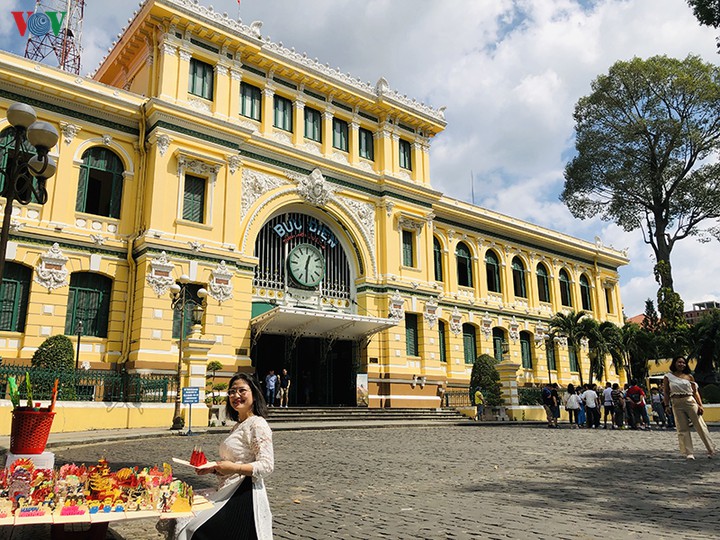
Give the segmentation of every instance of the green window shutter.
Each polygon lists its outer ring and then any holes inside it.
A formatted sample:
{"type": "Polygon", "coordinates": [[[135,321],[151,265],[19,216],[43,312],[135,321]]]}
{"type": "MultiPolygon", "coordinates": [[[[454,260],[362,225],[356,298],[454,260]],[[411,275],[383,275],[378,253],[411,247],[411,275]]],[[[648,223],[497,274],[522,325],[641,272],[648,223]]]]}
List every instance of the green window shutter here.
{"type": "Polygon", "coordinates": [[[318,142],[322,142],[322,132],[321,115],[319,111],[306,107],[304,112],[305,118],[305,138],[318,142]]]}
{"type": "Polygon", "coordinates": [[[556,371],[556,355],[554,342],[548,339],[547,344],[546,352],[547,356],[548,369],[551,371],[556,371]]]}
{"type": "Polygon", "coordinates": [[[502,344],[503,340],[501,337],[493,336],[493,350],[495,359],[499,362],[502,362],[503,360],[502,344]]]}
{"type": "Polygon", "coordinates": [[[399,142],[399,166],[404,169],[412,170],[411,153],[411,144],[407,141],[400,139],[399,142]]]}
{"type": "Polygon", "coordinates": [[[413,239],[413,232],[404,230],[403,229],[402,234],[403,265],[407,267],[414,267],[413,239]]]}
{"type": "Polygon", "coordinates": [[[463,340],[464,358],[465,364],[473,364],[476,358],[476,338],[474,328],[463,324],[463,340]]]}
{"type": "Polygon", "coordinates": [[[261,117],[261,92],[259,88],[245,83],[241,83],[241,115],[255,120],[260,121],[261,117]]]}
{"type": "Polygon", "coordinates": [[[524,368],[531,369],[532,367],[532,354],[529,339],[521,337],[520,341],[521,349],[522,365],[524,368]]]}
{"type": "Polygon", "coordinates": [[[434,277],[435,281],[443,282],[442,261],[442,249],[439,240],[434,237],[433,244],[434,270],[434,277]]]}
{"type": "Polygon", "coordinates": [[[446,346],[445,325],[444,321],[440,320],[438,322],[438,335],[439,345],[440,361],[444,363],[448,362],[447,361],[446,352],[446,346]]]}
{"type": "Polygon", "coordinates": [[[206,63],[203,67],[203,88],[202,97],[209,100],[213,100],[214,90],[214,68],[206,63]]]}
{"type": "Polygon", "coordinates": [[[373,161],[374,159],[374,141],[372,132],[366,129],[360,127],[359,132],[359,153],[360,157],[373,161]]]}
{"type": "Polygon", "coordinates": [[[550,302],[549,285],[547,272],[543,265],[538,265],[536,270],[537,276],[538,292],[539,300],[542,302],[550,302]]]}
{"type": "Polygon", "coordinates": [[[274,95],[274,126],[280,129],[292,132],[293,127],[292,124],[292,102],[289,100],[280,96],[274,95]]]}
{"type": "Polygon", "coordinates": [[[5,331],[15,331],[16,309],[18,302],[19,285],[17,281],[4,277],[2,283],[0,290],[0,330],[5,331]]]}
{"type": "Polygon", "coordinates": [[[570,369],[571,372],[579,372],[579,365],[577,357],[575,350],[571,347],[569,347],[568,351],[569,355],[569,359],[570,369]]]}
{"type": "Polygon", "coordinates": [[[342,120],[333,117],[333,147],[342,151],[348,151],[348,123],[342,120]]]}
{"type": "Polygon", "coordinates": [[[205,193],[206,182],[205,179],[189,175],[185,175],[183,214],[183,219],[199,223],[204,223],[205,193]]]}
{"type": "Polygon", "coordinates": [[[418,322],[417,315],[406,313],[405,315],[406,337],[406,352],[408,356],[419,356],[418,345],[418,322]]]}
{"type": "Polygon", "coordinates": [[[83,164],[80,169],[79,179],[78,186],[76,202],[76,211],[85,212],[86,206],[86,202],[88,185],[89,167],[85,164],[83,164]]]}
{"type": "Polygon", "coordinates": [[[72,273],[68,301],[68,306],[65,329],[65,335],[75,335],[78,321],[83,321],[83,335],[99,337],[107,337],[112,281],[107,277],[97,274],[85,272],[72,273]]]}

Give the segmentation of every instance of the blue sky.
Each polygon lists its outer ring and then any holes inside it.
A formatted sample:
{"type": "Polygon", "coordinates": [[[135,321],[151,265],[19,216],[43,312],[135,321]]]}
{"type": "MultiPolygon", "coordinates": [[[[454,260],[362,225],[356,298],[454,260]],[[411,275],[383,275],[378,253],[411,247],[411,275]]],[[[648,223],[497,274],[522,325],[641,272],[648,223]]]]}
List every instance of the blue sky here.
{"type": "MultiPolygon", "coordinates": [[[[576,221],[557,198],[563,186],[563,169],[574,148],[572,111],[577,100],[590,92],[590,82],[618,60],[662,54],[682,58],[691,52],[716,63],[715,30],[699,26],[685,0],[371,0],[241,0],[240,15],[245,24],[261,19],[263,34],[373,84],[383,75],[397,91],[437,107],[446,106],[447,130],[433,140],[431,150],[432,185],[453,197],[471,201],[470,174],[475,178],[475,202],[493,210],[593,241],[596,236],[619,249],[629,248],[631,264],[621,270],[621,290],[627,316],[642,312],[645,298],[656,296],[651,249],[643,243],[640,233],[626,233],[613,225],[596,220],[576,221]]],[[[701,244],[689,239],[678,244],[673,254],[676,287],[688,306],[695,301],[720,300],[720,282],[710,277],[720,274],[720,251],[716,242],[701,244]]],[[[138,4],[109,3],[90,0],[85,7],[83,75],[94,70],[138,4]]],[[[20,55],[25,50],[9,11],[33,9],[34,1],[12,0],[6,17],[0,19],[0,47],[20,55]]],[[[236,0],[199,0],[236,18],[239,9],[236,0]]]]}

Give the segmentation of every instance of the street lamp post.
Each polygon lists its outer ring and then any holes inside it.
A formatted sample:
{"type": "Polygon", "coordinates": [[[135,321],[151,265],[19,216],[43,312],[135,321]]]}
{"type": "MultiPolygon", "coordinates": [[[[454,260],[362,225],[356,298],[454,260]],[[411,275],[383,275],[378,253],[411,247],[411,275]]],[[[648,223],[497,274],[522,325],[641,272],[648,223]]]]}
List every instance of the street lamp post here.
{"type": "Polygon", "coordinates": [[[180,282],[173,284],[170,288],[172,309],[180,312],[180,333],[178,347],[178,360],[176,374],[176,393],[172,427],[169,429],[178,430],[182,429],[184,422],[181,416],[181,393],[182,373],[183,343],[185,339],[185,324],[186,310],[188,306],[194,306],[192,312],[193,322],[196,326],[201,323],[205,300],[208,294],[207,289],[201,288],[197,291],[198,301],[194,299],[187,286],[191,279],[183,273],[178,280],[180,282]]]}
{"type": "Polygon", "coordinates": [[[1,194],[6,200],[2,228],[0,234],[0,285],[3,279],[13,204],[15,202],[25,205],[34,200],[39,204],[46,204],[48,197],[46,186],[47,179],[53,176],[56,170],[56,163],[48,154],[50,149],[56,145],[59,137],[57,130],[47,122],[36,120],[36,113],[31,106],[21,103],[14,103],[7,109],[7,119],[12,127],[14,141],[8,148],[8,156],[4,171],[4,185],[1,194]],[[35,149],[36,155],[28,157],[27,147],[29,142],[35,149]]]}
{"type": "Polygon", "coordinates": [[[77,336],[77,346],[76,355],[75,370],[77,371],[79,367],[79,358],[80,352],[81,336],[83,335],[84,327],[82,320],[78,320],[76,325],[75,332],[77,336]]]}

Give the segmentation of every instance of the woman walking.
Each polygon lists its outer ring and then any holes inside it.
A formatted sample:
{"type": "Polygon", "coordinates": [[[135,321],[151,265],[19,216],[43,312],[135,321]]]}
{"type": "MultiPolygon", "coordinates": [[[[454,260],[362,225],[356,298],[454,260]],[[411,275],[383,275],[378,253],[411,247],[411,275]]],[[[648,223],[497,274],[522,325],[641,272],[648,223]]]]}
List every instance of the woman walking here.
{"type": "Polygon", "coordinates": [[[271,431],[264,417],[267,413],[267,408],[260,389],[254,379],[245,374],[238,373],[230,380],[226,408],[229,417],[237,422],[219,448],[220,459],[215,466],[198,470],[198,474],[215,473],[218,477],[219,489],[212,499],[215,504],[213,508],[200,513],[178,532],[178,540],[272,540],[272,517],[263,479],[274,470],[274,455],[271,431]]]}
{"type": "Polygon", "coordinates": [[[716,451],[712,442],[706,425],[702,417],[703,413],[702,401],[698,390],[698,386],[691,374],[685,357],[675,357],[671,363],[670,372],[666,374],[663,380],[663,399],[666,410],[672,404],[677,429],[680,452],[689,460],[694,460],[693,445],[690,429],[691,422],[704,444],[708,452],[708,457],[713,457],[716,451]]]}

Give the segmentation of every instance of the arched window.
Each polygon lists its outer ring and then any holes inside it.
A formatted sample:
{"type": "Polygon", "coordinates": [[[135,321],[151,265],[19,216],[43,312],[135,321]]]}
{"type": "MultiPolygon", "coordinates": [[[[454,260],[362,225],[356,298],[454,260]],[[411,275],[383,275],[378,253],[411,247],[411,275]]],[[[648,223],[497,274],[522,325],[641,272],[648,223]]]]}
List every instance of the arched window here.
{"type": "Polygon", "coordinates": [[[568,348],[569,358],[569,364],[571,372],[579,372],[579,365],[577,355],[575,350],[572,346],[568,348]]]}
{"type": "Polygon", "coordinates": [[[556,352],[556,347],[554,341],[551,339],[547,339],[546,344],[547,366],[549,371],[557,371],[556,352]]]}
{"type": "Polygon", "coordinates": [[[0,288],[0,331],[19,332],[24,332],[28,305],[29,294],[32,276],[32,270],[28,267],[8,261],[5,265],[4,274],[0,288]]]}
{"type": "Polygon", "coordinates": [[[501,288],[500,273],[499,260],[494,251],[488,250],[485,256],[486,272],[488,290],[492,292],[501,293],[501,288]]]}
{"type": "Polygon", "coordinates": [[[434,277],[435,281],[441,282],[443,281],[442,262],[442,247],[440,242],[437,237],[433,237],[433,249],[434,271],[434,277]]]}
{"type": "Polygon", "coordinates": [[[525,269],[522,260],[518,257],[514,257],[512,261],[514,295],[517,297],[527,298],[526,284],[525,279],[525,269]]]}
{"type": "Polygon", "coordinates": [[[462,325],[465,364],[473,364],[477,356],[476,339],[476,334],[475,327],[468,323],[462,325]]]}
{"type": "Polygon", "coordinates": [[[561,302],[563,306],[573,307],[572,301],[571,286],[569,277],[566,271],[563,268],[559,273],[559,279],[561,298],[561,302]]]}
{"type": "Polygon", "coordinates": [[[505,340],[505,334],[502,328],[493,328],[492,334],[493,336],[493,350],[495,358],[499,362],[503,362],[503,343],[505,340]]]}
{"type": "Polygon", "coordinates": [[[71,274],[65,329],[65,335],[72,335],[76,333],[77,323],[83,321],[83,335],[99,337],[107,337],[107,331],[110,307],[110,300],[112,285],[112,280],[99,274],[87,272],[79,272],[71,274]]]}
{"type": "Polygon", "coordinates": [[[551,302],[550,295],[549,281],[548,274],[547,270],[544,264],[539,263],[536,268],[539,302],[551,302]]]}
{"type": "Polygon", "coordinates": [[[462,242],[459,242],[456,248],[458,283],[460,286],[471,287],[473,286],[472,268],[472,260],[470,251],[466,244],[462,242]]]}
{"type": "MultiPolygon", "coordinates": [[[[15,131],[15,127],[10,127],[0,132],[0,192],[5,188],[5,172],[11,152],[14,151],[15,131]]],[[[24,140],[21,150],[20,160],[26,161],[35,154],[35,150],[27,140],[24,140]]],[[[36,202],[33,194],[32,202],[36,202]]],[[[23,199],[28,200],[24,195],[23,199]]]]}
{"type": "Polygon", "coordinates": [[[123,176],[124,168],[121,160],[111,149],[100,147],[93,147],[86,151],[83,155],[80,173],[76,203],[76,211],[113,218],[119,218],[120,214],[123,185],[123,176]]]}
{"type": "Polygon", "coordinates": [[[588,311],[592,311],[592,305],[590,287],[587,277],[583,273],[580,277],[579,281],[581,297],[582,309],[588,311]]]}
{"type": "Polygon", "coordinates": [[[438,338],[440,357],[440,362],[447,363],[446,342],[446,326],[444,320],[438,320],[438,338]]]}
{"type": "Polygon", "coordinates": [[[522,367],[528,369],[532,369],[532,350],[531,345],[532,341],[531,334],[528,332],[524,331],[520,333],[520,343],[521,349],[522,367]]]}

